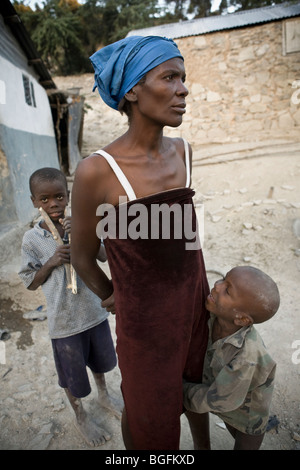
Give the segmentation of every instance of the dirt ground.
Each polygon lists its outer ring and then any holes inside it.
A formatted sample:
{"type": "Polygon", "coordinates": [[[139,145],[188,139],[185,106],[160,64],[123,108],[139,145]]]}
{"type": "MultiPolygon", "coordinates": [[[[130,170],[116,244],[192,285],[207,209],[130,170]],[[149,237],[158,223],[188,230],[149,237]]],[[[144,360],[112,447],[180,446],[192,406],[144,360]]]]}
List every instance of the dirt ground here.
{"type": "MultiPolygon", "coordinates": [[[[249,264],[264,270],[278,283],[281,296],[281,306],[276,316],[268,322],[257,327],[263,338],[270,353],[277,362],[277,376],[271,411],[274,425],[266,435],[261,449],[268,450],[285,450],[300,449],[299,391],[300,352],[299,303],[300,258],[300,153],[282,145],[273,153],[266,149],[255,154],[245,151],[233,154],[231,158],[215,158],[213,155],[201,161],[201,149],[194,149],[193,187],[196,191],[195,199],[199,219],[202,225],[202,244],[210,285],[233,266],[249,264]]],[[[46,321],[24,319],[23,314],[44,304],[43,294],[23,292],[22,286],[18,286],[18,296],[1,301],[0,329],[7,329],[9,337],[0,342],[0,384],[0,449],[19,450],[85,450],[89,449],[73,425],[73,413],[70,409],[62,389],[58,386],[46,321]]],[[[123,132],[126,127],[126,118],[120,119],[118,113],[104,108],[97,94],[91,94],[93,80],[91,75],[87,74],[80,77],[56,77],[55,82],[63,89],[79,86],[86,99],[86,110],[82,151],[83,157],[101,147],[123,132]]],[[[124,450],[119,420],[101,412],[97,404],[95,389],[83,402],[96,419],[112,433],[112,439],[96,450],[124,450]]],[[[211,441],[213,450],[227,450],[232,448],[232,439],[218,418],[211,414],[211,441]]],[[[116,398],[120,397],[120,374],[118,368],[106,375],[109,392],[116,398]]],[[[192,450],[192,442],[186,419],[182,416],[181,450],[192,450]]],[[[111,315],[110,322],[114,337],[115,319],[111,315]]]]}

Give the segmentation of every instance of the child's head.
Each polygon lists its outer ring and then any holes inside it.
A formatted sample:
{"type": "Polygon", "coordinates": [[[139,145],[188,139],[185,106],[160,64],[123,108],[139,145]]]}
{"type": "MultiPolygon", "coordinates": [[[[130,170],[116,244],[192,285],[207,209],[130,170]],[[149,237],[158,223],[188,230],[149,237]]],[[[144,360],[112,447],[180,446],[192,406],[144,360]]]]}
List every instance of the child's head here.
{"type": "Polygon", "coordinates": [[[280,298],[278,288],[276,284],[267,274],[256,268],[249,266],[236,267],[229,271],[224,278],[216,282],[207,299],[206,304],[207,309],[218,317],[233,323],[237,326],[246,326],[255,323],[261,323],[271,318],[277,312],[280,302],[280,298]]]}
{"type": "Polygon", "coordinates": [[[34,207],[38,208],[42,207],[52,220],[59,220],[60,218],[64,218],[64,210],[68,203],[68,194],[67,181],[65,175],[59,170],[55,168],[42,168],[36,171],[30,176],[29,185],[31,193],[31,197],[34,207]]]}

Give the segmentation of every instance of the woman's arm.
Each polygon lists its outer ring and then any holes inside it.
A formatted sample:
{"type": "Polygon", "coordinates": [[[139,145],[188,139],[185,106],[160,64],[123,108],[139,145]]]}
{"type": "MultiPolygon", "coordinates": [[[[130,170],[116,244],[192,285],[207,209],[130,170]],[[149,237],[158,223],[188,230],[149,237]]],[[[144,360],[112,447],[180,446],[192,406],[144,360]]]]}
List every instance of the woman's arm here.
{"type": "MultiPolygon", "coordinates": [[[[71,247],[71,262],[79,276],[91,290],[103,300],[111,296],[113,289],[112,283],[97,263],[97,259],[100,247],[100,241],[95,230],[100,219],[96,214],[97,207],[105,201],[105,187],[102,183],[104,178],[101,172],[101,159],[97,156],[91,156],[80,162],[76,170],[74,182],[72,190],[72,208],[71,247]]],[[[111,307],[108,311],[114,311],[111,307]]]]}

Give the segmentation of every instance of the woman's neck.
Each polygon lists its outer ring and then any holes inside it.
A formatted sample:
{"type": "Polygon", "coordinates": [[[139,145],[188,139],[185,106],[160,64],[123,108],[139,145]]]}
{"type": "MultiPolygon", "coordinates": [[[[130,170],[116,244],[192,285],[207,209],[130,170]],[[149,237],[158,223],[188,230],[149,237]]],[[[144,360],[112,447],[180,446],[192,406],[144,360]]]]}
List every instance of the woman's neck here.
{"type": "Polygon", "coordinates": [[[142,121],[141,123],[133,124],[129,127],[128,131],[124,134],[124,138],[127,142],[130,147],[137,149],[140,154],[149,154],[153,155],[161,153],[163,149],[163,128],[159,126],[152,126],[146,125],[142,121]]]}

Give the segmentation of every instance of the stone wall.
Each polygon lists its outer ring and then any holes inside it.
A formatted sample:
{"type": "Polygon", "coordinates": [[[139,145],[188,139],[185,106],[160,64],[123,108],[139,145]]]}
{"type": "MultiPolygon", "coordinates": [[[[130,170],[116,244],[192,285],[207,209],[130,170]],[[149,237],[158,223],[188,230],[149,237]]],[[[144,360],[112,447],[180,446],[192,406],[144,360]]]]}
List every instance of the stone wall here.
{"type": "MultiPolygon", "coordinates": [[[[292,98],[296,86],[300,86],[300,53],[283,54],[283,36],[284,20],[245,28],[230,30],[175,40],[184,57],[187,76],[186,84],[189,90],[187,101],[187,111],[182,125],[179,129],[182,136],[186,137],[195,148],[204,145],[247,142],[277,141],[300,142],[300,100],[292,98]]],[[[170,136],[178,135],[178,130],[167,129],[170,136]]]]}

